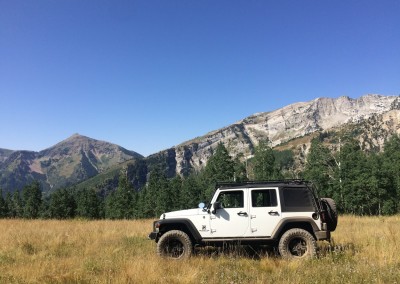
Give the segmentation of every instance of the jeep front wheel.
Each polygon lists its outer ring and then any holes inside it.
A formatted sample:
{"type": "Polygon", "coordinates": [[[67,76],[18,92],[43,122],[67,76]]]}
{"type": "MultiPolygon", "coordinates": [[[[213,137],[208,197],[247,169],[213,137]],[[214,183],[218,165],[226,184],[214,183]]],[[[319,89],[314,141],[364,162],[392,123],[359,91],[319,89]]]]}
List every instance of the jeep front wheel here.
{"type": "Polygon", "coordinates": [[[279,242],[278,250],[282,257],[287,259],[306,258],[311,258],[316,256],[317,246],[315,238],[307,231],[299,228],[294,228],[296,229],[291,229],[285,232],[282,236],[279,242]]]}
{"type": "Polygon", "coordinates": [[[182,259],[190,257],[192,253],[192,243],[188,235],[182,231],[178,230],[172,230],[163,234],[160,238],[157,244],[157,252],[160,256],[165,257],[176,259],[182,259]]]}

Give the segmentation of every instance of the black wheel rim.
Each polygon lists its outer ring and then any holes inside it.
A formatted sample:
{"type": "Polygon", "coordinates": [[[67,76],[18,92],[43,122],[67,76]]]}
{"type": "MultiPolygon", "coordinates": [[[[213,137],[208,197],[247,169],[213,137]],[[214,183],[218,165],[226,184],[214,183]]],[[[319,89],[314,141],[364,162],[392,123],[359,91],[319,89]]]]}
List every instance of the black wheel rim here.
{"type": "Polygon", "coordinates": [[[288,249],[293,256],[300,257],[304,256],[307,252],[308,249],[306,240],[305,240],[302,238],[294,238],[289,242],[288,247],[288,249]]]}
{"type": "Polygon", "coordinates": [[[184,245],[178,240],[170,240],[166,245],[164,249],[164,254],[169,257],[174,258],[178,258],[182,256],[184,254],[185,250],[184,245]]]}

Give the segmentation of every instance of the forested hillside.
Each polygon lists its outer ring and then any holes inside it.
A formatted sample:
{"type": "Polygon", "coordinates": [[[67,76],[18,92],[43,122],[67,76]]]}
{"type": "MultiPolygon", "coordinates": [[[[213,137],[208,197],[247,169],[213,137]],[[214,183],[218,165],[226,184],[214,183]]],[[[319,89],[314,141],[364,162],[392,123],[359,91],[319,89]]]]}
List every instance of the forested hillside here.
{"type": "Polygon", "coordinates": [[[341,135],[333,146],[329,133],[322,133],[312,140],[311,146],[302,171],[295,175],[291,169],[294,160],[291,151],[280,152],[272,149],[268,140],[261,141],[255,149],[253,158],[243,162],[238,158],[233,159],[225,146],[220,142],[203,170],[182,177],[178,175],[168,179],[165,166],[156,165],[149,171],[148,178],[143,178],[143,173],[147,173],[146,163],[126,164],[119,173],[117,189],[101,190],[103,186],[95,185],[84,187],[65,188],[56,191],[45,199],[41,193],[40,184],[35,182],[12,194],[8,192],[4,198],[0,193],[0,217],[49,218],[71,218],[78,217],[95,219],[100,218],[121,219],[158,217],[163,212],[197,206],[200,201],[207,202],[211,197],[217,181],[273,180],[287,178],[304,178],[314,182],[321,197],[332,197],[337,201],[339,212],[363,215],[386,215],[398,213],[400,209],[399,204],[400,190],[400,139],[399,135],[394,135],[385,142],[383,151],[364,151],[361,143],[350,135],[341,135]]]}

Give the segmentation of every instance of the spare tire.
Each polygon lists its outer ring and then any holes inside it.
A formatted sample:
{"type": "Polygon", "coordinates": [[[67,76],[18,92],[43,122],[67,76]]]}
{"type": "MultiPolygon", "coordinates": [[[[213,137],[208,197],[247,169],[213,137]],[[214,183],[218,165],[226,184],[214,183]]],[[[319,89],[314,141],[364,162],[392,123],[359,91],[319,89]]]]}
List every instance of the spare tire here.
{"type": "Polygon", "coordinates": [[[321,198],[322,209],[323,209],[325,217],[325,220],[324,220],[327,224],[327,229],[332,232],[336,229],[338,221],[338,216],[336,204],[334,200],[330,198],[321,198]]]}

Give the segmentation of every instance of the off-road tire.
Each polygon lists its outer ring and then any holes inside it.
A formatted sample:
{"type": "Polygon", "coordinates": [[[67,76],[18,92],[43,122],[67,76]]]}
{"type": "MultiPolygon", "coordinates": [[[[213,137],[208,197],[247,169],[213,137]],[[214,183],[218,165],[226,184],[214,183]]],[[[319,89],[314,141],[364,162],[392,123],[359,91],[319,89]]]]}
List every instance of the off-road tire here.
{"type": "Polygon", "coordinates": [[[193,249],[192,243],[190,238],[185,232],[178,230],[172,230],[163,234],[160,238],[157,244],[157,254],[163,257],[177,259],[184,259],[190,257],[192,253],[193,249]]]}
{"type": "Polygon", "coordinates": [[[312,258],[316,256],[317,252],[317,244],[315,238],[307,231],[303,229],[295,228],[289,230],[284,233],[280,239],[278,247],[279,252],[282,257],[287,259],[291,259],[312,258]]]}
{"type": "Polygon", "coordinates": [[[332,232],[336,229],[338,221],[338,216],[336,204],[334,200],[330,198],[321,198],[321,203],[325,212],[325,217],[327,225],[327,229],[332,232]]]}

